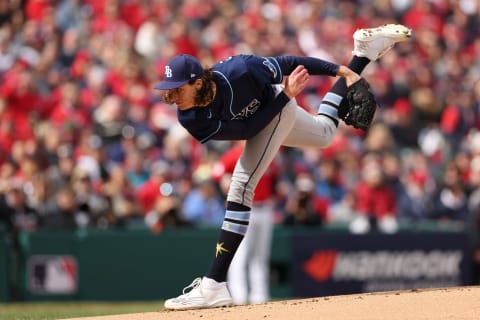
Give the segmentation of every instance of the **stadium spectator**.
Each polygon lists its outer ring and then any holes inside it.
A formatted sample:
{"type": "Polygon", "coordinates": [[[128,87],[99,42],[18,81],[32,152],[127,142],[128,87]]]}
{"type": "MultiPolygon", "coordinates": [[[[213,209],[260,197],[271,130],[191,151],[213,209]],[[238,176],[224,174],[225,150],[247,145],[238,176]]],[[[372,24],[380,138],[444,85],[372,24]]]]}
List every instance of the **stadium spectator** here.
{"type": "MultiPolygon", "coordinates": [[[[330,207],[340,202],[344,198],[346,191],[345,187],[343,183],[340,179],[339,170],[339,163],[334,159],[322,159],[318,165],[316,172],[318,173],[314,177],[315,187],[315,191],[318,196],[324,199],[328,202],[328,206],[327,211],[328,211],[330,207]]],[[[330,219],[327,213],[326,222],[330,219]]]]}
{"type": "Polygon", "coordinates": [[[356,201],[354,191],[346,190],[341,199],[335,203],[330,204],[328,211],[328,223],[332,224],[349,225],[356,216],[356,211],[355,207],[356,201]]]}
{"type": "MultiPolygon", "coordinates": [[[[71,187],[74,192],[78,209],[85,213],[89,219],[88,225],[91,226],[104,225],[107,216],[108,216],[111,209],[110,204],[111,203],[101,192],[101,190],[96,189],[89,174],[84,170],[79,167],[75,168],[72,176],[71,187]]],[[[111,174],[109,179],[114,179],[111,174]]]]}
{"type": "Polygon", "coordinates": [[[2,80],[2,86],[0,90],[0,104],[2,107],[1,120],[5,119],[8,123],[10,119],[15,125],[15,140],[28,140],[34,137],[33,126],[38,120],[45,107],[45,100],[38,91],[34,84],[34,78],[35,76],[31,67],[27,61],[17,60],[16,64],[4,76],[2,80]]]}
{"type": "Polygon", "coordinates": [[[27,203],[27,197],[26,197],[23,184],[18,179],[11,179],[5,189],[0,193],[0,222],[4,224],[7,228],[7,230],[12,236],[16,236],[21,232],[31,232],[36,230],[38,226],[38,221],[39,219],[38,214],[34,208],[30,207],[27,203]]]}
{"type": "Polygon", "coordinates": [[[182,215],[181,206],[181,200],[176,194],[171,194],[165,197],[158,198],[155,204],[151,210],[145,214],[144,220],[146,225],[152,232],[157,233],[162,231],[168,228],[176,228],[191,227],[190,222],[186,221],[182,215]]]}
{"type": "Polygon", "coordinates": [[[414,224],[422,221],[427,218],[427,213],[431,210],[433,203],[433,196],[436,186],[435,178],[430,171],[428,157],[421,152],[417,150],[402,155],[402,169],[398,178],[399,180],[395,188],[395,192],[397,196],[397,216],[404,222],[414,224]]]}
{"type": "Polygon", "coordinates": [[[139,187],[149,179],[150,173],[146,167],[144,161],[144,153],[137,149],[135,149],[127,153],[125,160],[124,167],[126,178],[131,186],[135,189],[139,187]]]}
{"type": "Polygon", "coordinates": [[[466,188],[461,176],[461,173],[458,167],[454,162],[450,162],[446,167],[442,177],[441,183],[438,186],[433,197],[433,204],[431,210],[425,214],[431,219],[437,220],[443,223],[456,222],[465,223],[469,215],[468,208],[468,196],[466,188]]]}
{"type": "Polygon", "coordinates": [[[154,162],[151,166],[151,170],[150,175],[148,180],[137,188],[135,190],[135,196],[139,203],[142,215],[144,215],[152,209],[157,201],[157,199],[170,194],[172,186],[170,183],[171,179],[168,163],[162,160],[154,162]],[[164,190],[160,188],[163,186],[170,190],[164,190]]]}
{"type": "Polygon", "coordinates": [[[87,213],[81,210],[80,209],[75,196],[73,189],[67,187],[60,190],[55,194],[55,197],[49,207],[47,212],[40,218],[40,227],[47,230],[64,231],[72,231],[80,228],[84,228],[88,226],[90,222],[90,218],[87,213]]]}
{"type": "Polygon", "coordinates": [[[356,209],[357,215],[352,221],[350,225],[350,232],[360,234],[378,230],[384,233],[395,233],[398,229],[398,225],[396,213],[396,195],[393,188],[386,183],[380,157],[374,154],[367,154],[362,165],[361,178],[355,189],[356,209]]]}
{"type": "Polygon", "coordinates": [[[223,223],[225,207],[223,199],[217,184],[212,179],[208,178],[199,181],[194,184],[190,192],[186,196],[182,205],[182,217],[191,224],[200,227],[208,227],[219,226],[223,223]]]}
{"type": "Polygon", "coordinates": [[[294,188],[291,192],[285,208],[286,213],[284,219],[283,224],[289,226],[295,226],[299,225],[310,226],[318,226],[323,224],[327,221],[328,200],[319,196],[316,194],[314,178],[309,171],[305,172],[299,173],[295,180],[294,188]]]}

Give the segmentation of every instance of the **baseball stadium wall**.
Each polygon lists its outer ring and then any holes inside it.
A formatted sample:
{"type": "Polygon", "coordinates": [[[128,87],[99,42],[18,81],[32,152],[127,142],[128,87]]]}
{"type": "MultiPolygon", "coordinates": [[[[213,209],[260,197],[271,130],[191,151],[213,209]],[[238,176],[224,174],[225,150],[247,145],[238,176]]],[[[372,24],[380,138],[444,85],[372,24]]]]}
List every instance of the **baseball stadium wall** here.
{"type": "MultiPolygon", "coordinates": [[[[20,259],[12,259],[4,231],[0,232],[0,301],[22,300],[27,301],[57,301],[72,300],[95,301],[136,301],[161,300],[178,294],[178,286],[183,283],[188,284],[194,278],[203,274],[208,268],[211,257],[208,253],[214,246],[218,233],[217,229],[193,229],[165,230],[155,235],[146,229],[131,230],[79,230],[75,232],[38,231],[30,233],[22,233],[19,237],[20,259]],[[12,298],[10,292],[20,292],[19,297],[12,298]]],[[[365,235],[352,235],[344,228],[293,228],[275,227],[271,260],[271,298],[278,299],[410,289],[458,286],[472,284],[470,238],[465,232],[452,230],[403,230],[393,235],[373,233],[365,235]]]]}

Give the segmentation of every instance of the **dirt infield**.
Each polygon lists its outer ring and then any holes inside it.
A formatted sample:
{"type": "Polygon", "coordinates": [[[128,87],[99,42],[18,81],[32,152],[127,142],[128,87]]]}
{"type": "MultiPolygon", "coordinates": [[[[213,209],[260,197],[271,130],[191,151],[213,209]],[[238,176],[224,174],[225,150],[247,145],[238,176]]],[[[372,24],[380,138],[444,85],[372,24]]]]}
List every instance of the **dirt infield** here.
{"type": "Polygon", "coordinates": [[[349,295],[279,301],[259,305],[239,306],[223,308],[183,311],[164,311],[122,315],[81,318],[75,318],[75,320],[183,320],[213,319],[220,320],[224,319],[235,320],[269,319],[282,320],[300,319],[359,320],[386,320],[430,319],[440,320],[444,319],[455,320],[480,320],[480,286],[475,286],[438,289],[430,289],[377,293],[349,295]]]}

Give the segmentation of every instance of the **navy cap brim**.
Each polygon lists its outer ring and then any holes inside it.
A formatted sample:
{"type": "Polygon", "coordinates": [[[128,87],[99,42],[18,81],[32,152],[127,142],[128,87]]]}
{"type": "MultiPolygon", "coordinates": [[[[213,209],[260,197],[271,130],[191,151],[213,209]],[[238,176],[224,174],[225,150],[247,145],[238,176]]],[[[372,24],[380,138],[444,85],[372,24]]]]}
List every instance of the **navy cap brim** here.
{"type": "Polygon", "coordinates": [[[154,89],[161,90],[169,90],[177,88],[187,83],[188,83],[189,80],[185,81],[181,81],[177,82],[169,81],[165,81],[161,82],[155,86],[154,85],[154,89]]]}

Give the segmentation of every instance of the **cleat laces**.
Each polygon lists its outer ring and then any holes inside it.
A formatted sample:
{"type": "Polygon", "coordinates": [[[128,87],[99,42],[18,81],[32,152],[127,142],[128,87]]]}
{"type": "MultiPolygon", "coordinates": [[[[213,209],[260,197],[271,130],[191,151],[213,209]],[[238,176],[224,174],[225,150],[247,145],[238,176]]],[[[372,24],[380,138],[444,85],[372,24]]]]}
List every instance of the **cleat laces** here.
{"type": "Polygon", "coordinates": [[[192,283],[183,289],[182,293],[183,295],[187,295],[191,293],[192,291],[200,286],[201,282],[202,279],[199,277],[195,279],[194,279],[192,283]]]}

